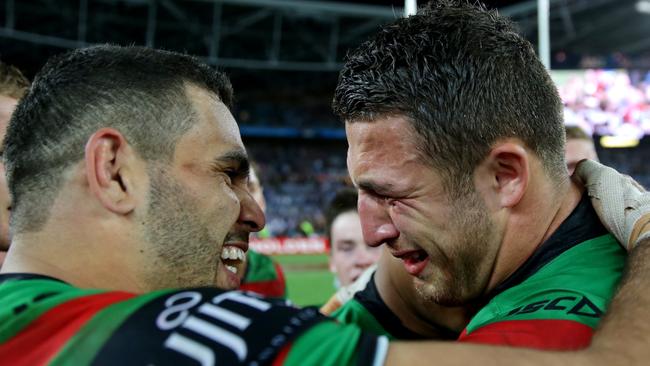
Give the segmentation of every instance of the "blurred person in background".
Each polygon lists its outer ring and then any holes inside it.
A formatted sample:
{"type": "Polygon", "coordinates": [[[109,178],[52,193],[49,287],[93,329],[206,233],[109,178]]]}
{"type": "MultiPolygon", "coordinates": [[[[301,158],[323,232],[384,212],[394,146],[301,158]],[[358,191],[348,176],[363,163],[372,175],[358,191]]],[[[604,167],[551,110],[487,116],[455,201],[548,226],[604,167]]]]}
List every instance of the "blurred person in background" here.
{"type": "MultiPolygon", "coordinates": [[[[29,81],[16,67],[5,64],[0,61],[0,142],[4,139],[10,118],[19,100],[26,92],[29,86],[29,81]]],[[[3,261],[10,244],[9,225],[9,219],[11,206],[9,193],[6,181],[4,164],[0,161],[0,267],[2,267],[3,261]]]]}
{"type": "MultiPolygon", "coordinates": [[[[244,262],[244,270],[239,274],[243,276],[240,288],[242,290],[255,292],[264,296],[273,297],[286,298],[287,294],[285,277],[282,267],[269,256],[255,251],[249,248],[246,254],[246,259],[244,262]]],[[[266,215],[266,201],[264,195],[263,188],[257,172],[257,166],[253,163],[251,165],[248,183],[248,189],[251,195],[266,215]]],[[[258,235],[267,229],[263,229],[258,235]]],[[[268,237],[268,232],[264,236],[268,237]]]]}
{"type": "Polygon", "coordinates": [[[345,188],[337,192],[325,211],[326,223],[326,232],[330,246],[329,268],[331,272],[335,274],[337,288],[341,286],[345,287],[356,281],[366,269],[377,262],[381,253],[379,248],[368,246],[363,239],[361,224],[357,208],[358,195],[355,189],[345,188]]]}
{"type": "Polygon", "coordinates": [[[565,155],[565,159],[569,175],[572,175],[578,162],[584,159],[589,159],[598,162],[599,160],[597,154],[593,138],[589,136],[586,132],[579,127],[575,126],[566,126],[565,129],[566,136],[565,155]]]}

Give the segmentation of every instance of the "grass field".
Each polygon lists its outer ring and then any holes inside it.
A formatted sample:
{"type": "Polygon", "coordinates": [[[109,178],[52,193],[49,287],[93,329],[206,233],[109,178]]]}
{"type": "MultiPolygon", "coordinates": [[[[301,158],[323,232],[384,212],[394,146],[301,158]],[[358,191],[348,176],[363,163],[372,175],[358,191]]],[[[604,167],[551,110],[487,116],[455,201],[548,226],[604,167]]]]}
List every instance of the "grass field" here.
{"type": "Polygon", "coordinates": [[[328,268],[328,254],[321,255],[277,255],[272,258],[282,265],[286,279],[289,297],[295,304],[303,306],[308,305],[322,305],[334,292],[334,277],[328,268]]]}

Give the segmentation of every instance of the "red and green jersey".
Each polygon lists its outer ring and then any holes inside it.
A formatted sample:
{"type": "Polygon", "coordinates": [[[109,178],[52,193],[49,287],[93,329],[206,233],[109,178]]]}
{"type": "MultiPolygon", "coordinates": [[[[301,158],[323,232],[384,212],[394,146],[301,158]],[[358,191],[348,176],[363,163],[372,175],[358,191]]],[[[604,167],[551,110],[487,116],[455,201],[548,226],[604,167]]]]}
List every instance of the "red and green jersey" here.
{"type": "Polygon", "coordinates": [[[600,223],[586,196],[562,224],[517,271],[495,289],[484,307],[474,316],[461,335],[459,341],[561,350],[579,349],[589,345],[593,333],[613,296],[624,266],[626,253],[600,223]]]}
{"type": "Polygon", "coordinates": [[[124,292],[79,289],[58,280],[44,276],[28,274],[2,274],[0,278],[0,359],[3,365],[211,365],[217,364],[276,365],[367,365],[383,362],[387,349],[387,338],[366,333],[354,326],[338,324],[319,314],[316,308],[298,309],[279,299],[264,299],[253,294],[209,288],[158,291],[143,295],[136,295],[124,292]]]}
{"type": "Polygon", "coordinates": [[[287,298],[285,278],[282,269],[279,264],[275,262],[268,256],[249,249],[247,253],[246,271],[240,287],[241,290],[250,291],[269,297],[287,298]]]}

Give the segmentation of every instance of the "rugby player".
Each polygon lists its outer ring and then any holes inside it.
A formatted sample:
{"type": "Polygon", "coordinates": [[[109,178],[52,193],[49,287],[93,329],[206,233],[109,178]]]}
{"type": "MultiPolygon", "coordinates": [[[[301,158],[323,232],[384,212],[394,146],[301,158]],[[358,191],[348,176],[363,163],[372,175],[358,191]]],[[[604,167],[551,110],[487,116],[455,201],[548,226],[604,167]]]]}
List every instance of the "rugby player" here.
{"type": "Polygon", "coordinates": [[[365,241],[372,246],[386,245],[393,256],[400,259],[420,297],[433,304],[477,308],[474,315],[459,337],[459,341],[552,349],[574,349],[586,347],[615,290],[623,268],[624,252],[600,222],[583,188],[571,182],[564,160],[564,131],[561,101],[553,82],[531,46],[506,19],[482,7],[462,1],[432,2],[419,13],[389,25],[348,55],[337,85],[333,103],[335,112],[345,121],[348,144],[348,167],[353,182],[359,189],[359,212],[365,241]]]}
{"type": "Polygon", "coordinates": [[[272,362],[296,364],[320,362],[334,364],[383,360],[387,341],[352,326],[342,326],[320,315],[315,308],[298,309],[281,300],[265,300],[238,292],[224,292],[240,287],[241,255],[225,255],[226,251],[247,252],[247,236],[265,226],[263,213],[248,191],[249,162],[231,111],[232,89],[226,76],[186,55],[135,47],[99,46],[77,50],[51,59],[37,75],[27,95],[20,102],[12,118],[4,146],[8,182],[13,201],[11,222],[14,238],[0,277],[0,358],[3,363],[15,365],[72,363],[76,365],[93,364],[268,364],[272,362]]]}

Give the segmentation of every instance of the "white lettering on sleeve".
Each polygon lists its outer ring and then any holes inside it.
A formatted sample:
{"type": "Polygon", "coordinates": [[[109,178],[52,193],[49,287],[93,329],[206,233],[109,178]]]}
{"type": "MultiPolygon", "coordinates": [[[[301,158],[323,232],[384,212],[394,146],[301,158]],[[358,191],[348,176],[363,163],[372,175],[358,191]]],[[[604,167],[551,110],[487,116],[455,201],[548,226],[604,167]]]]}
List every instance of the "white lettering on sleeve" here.
{"type": "Polygon", "coordinates": [[[213,351],[209,348],[191,339],[185,337],[176,333],[167,338],[164,344],[165,347],[174,350],[197,361],[203,366],[213,366],[215,363],[215,356],[213,351]]]}
{"type": "Polygon", "coordinates": [[[193,331],[201,335],[225,346],[232,350],[236,354],[240,361],[243,361],[247,355],[247,346],[244,340],[239,336],[210,323],[190,315],[183,324],[182,327],[193,331]]]}

